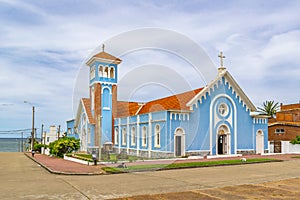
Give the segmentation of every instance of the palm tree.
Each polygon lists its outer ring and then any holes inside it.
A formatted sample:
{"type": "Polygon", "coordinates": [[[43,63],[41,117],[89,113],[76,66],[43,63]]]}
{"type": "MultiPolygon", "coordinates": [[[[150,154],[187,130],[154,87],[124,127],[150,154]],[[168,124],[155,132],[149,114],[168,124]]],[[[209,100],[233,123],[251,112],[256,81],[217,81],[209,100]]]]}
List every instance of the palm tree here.
{"type": "Polygon", "coordinates": [[[259,112],[262,114],[268,115],[272,117],[273,119],[276,115],[276,111],[277,112],[279,108],[279,104],[278,102],[274,103],[274,101],[266,101],[264,102],[263,103],[263,108],[258,107],[259,112]]]}

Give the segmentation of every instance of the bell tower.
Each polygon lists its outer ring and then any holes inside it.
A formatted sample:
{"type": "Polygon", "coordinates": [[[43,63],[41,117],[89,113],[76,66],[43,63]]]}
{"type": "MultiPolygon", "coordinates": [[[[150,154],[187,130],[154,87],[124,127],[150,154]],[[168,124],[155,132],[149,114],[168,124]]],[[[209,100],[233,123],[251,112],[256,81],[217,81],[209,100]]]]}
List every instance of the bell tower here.
{"type": "Polygon", "coordinates": [[[96,54],[89,59],[86,64],[90,69],[89,77],[90,99],[90,107],[92,115],[95,119],[94,138],[94,145],[97,146],[102,145],[106,142],[114,142],[114,136],[113,132],[114,122],[114,116],[116,112],[117,93],[118,71],[118,65],[122,60],[109,54],[104,51],[104,44],[100,53],[96,54]]]}

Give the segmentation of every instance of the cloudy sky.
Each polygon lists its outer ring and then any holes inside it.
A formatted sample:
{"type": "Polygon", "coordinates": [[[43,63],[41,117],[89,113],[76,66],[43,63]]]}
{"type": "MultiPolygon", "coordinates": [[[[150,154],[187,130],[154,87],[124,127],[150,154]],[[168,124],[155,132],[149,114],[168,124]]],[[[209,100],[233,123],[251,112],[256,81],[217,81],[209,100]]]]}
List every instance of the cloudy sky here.
{"type": "MultiPolygon", "coordinates": [[[[130,31],[145,28],[157,28],[171,31],[185,36],[196,43],[210,58],[216,68],[219,64],[218,54],[221,49],[226,56],[225,65],[244,91],[256,106],[260,106],[264,100],[274,100],[285,104],[300,102],[300,80],[299,50],[300,42],[300,1],[266,1],[262,0],[220,1],[199,0],[179,1],[116,1],[112,0],[78,1],[74,0],[46,1],[0,0],[0,131],[31,128],[31,105],[36,106],[36,127],[40,128],[43,122],[47,128],[51,125],[61,125],[64,130],[66,120],[73,118],[73,111],[74,91],[85,90],[84,80],[88,76],[83,74],[87,68],[80,70],[88,56],[104,43],[112,38],[130,31]],[[82,88],[78,88],[78,80],[82,77],[80,84],[82,88]],[[24,105],[24,100],[32,103],[24,105]]],[[[119,69],[120,78],[124,77],[137,66],[147,66],[152,63],[156,65],[153,69],[161,64],[167,68],[174,65],[176,69],[183,69],[182,77],[193,88],[202,87],[205,82],[200,76],[191,76],[184,67],[186,64],[165,51],[143,49],[143,50],[120,55],[123,62],[119,69]]],[[[143,90],[140,86],[130,98],[136,98],[141,101],[158,97],[162,95],[163,87],[157,86],[157,93],[152,95],[146,92],[147,86],[143,90]]],[[[175,91],[164,88],[170,92],[175,91]]]]}

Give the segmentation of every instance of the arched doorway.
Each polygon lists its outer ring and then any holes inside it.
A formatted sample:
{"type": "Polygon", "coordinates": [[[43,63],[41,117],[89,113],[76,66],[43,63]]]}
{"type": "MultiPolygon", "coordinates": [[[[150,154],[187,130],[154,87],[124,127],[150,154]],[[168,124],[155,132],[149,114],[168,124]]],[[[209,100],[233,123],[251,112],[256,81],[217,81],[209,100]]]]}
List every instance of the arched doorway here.
{"type": "Polygon", "coordinates": [[[230,154],[230,134],[229,129],[226,125],[222,125],[218,128],[217,137],[217,154],[219,155],[223,155],[230,154]]]}
{"type": "Polygon", "coordinates": [[[178,128],[175,130],[174,139],[174,153],[176,157],[179,156],[184,156],[185,154],[185,134],[183,129],[182,128],[178,128]]]}
{"type": "Polygon", "coordinates": [[[256,134],[256,154],[263,154],[264,152],[264,135],[262,130],[258,130],[256,134]]]}

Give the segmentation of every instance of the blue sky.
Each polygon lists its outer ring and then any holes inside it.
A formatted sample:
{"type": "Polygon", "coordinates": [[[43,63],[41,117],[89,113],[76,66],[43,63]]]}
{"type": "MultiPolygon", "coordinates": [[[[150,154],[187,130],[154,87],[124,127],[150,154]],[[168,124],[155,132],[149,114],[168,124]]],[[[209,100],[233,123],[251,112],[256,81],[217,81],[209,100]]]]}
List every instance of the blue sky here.
{"type": "MultiPolygon", "coordinates": [[[[42,122],[47,127],[61,124],[64,130],[66,120],[73,118],[73,91],[79,69],[83,66],[84,60],[98,47],[105,41],[112,37],[124,32],[147,27],[154,27],[175,31],[188,37],[202,47],[217,67],[219,63],[217,55],[221,49],[226,56],[225,65],[244,91],[256,106],[260,106],[264,100],[273,100],[284,103],[299,103],[300,68],[298,59],[300,55],[299,47],[300,43],[300,1],[265,1],[261,0],[241,1],[98,1],[22,1],[0,0],[0,131],[27,128],[31,128],[31,105],[23,104],[24,100],[31,102],[36,106],[36,127],[40,129],[42,122]]],[[[150,62],[150,57],[165,61],[164,65],[172,65],[173,58],[169,63],[170,56],[157,52],[151,52],[152,57],[148,56],[148,52],[138,52],[122,57],[124,61],[120,68],[120,77],[131,67],[125,65],[133,65],[137,62],[146,64],[150,62]]],[[[192,80],[192,87],[198,87],[198,80],[192,80]]],[[[144,99],[152,98],[146,93],[144,99]]],[[[204,86],[200,79],[199,87],[204,86]]]]}

